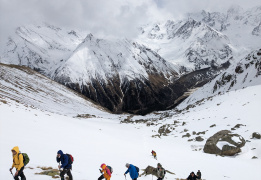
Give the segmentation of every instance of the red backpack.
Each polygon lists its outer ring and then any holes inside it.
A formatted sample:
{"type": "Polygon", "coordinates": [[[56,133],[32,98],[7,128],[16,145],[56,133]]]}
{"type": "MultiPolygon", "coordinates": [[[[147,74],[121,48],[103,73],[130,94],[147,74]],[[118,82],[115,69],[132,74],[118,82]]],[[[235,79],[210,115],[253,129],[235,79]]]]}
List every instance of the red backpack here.
{"type": "Polygon", "coordinates": [[[74,160],[73,156],[70,154],[66,154],[68,157],[68,162],[69,164],[73,164],[74,160]]]}

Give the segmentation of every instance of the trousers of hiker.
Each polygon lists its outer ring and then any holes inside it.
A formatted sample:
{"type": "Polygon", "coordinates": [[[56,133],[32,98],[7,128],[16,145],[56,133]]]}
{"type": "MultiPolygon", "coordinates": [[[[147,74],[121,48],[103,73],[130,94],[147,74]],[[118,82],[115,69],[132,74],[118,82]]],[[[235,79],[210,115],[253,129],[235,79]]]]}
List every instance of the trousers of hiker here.
{"type": "Polygon", "coordinates": [[[63,169],[62,170],[60,173],[61,180],[64,180],[64,176],[66,173],[69,177],[69,180],[73,180],[73,178],[71,172],[72,166],[69,162],[69,157],[60,150],[57,152],[57,156],[56,159],[58,163],[61,162],[61,165],[58,166],[59,169],[63,169]]]}
{"type": "Polygon", "coordinates": [[[102,164],[100,167],[103,169],[99,171],[101,171],[101,173],[104,173],[97,179],[100,180],[101,180],[105,178],[106,180],[110,180],[111,176],[111,173],[109,169],[106,165],[107,164],[102,164]]]}
{"type": "Polygon", "coordinates": [[[10,170],[11,172],[14,167],[16,168],[16,172],[14,176],[14,178],[15,180],[19,180],[19,175],[21,178],[21,180],[26,180],[26,178],[23,171],[24,170],[23,155],[21,154],[19,154],[19,147],[17,146],[15,147],[11,150],[13,155],[13,161],[12,168],[10,168],[10,170]]]}

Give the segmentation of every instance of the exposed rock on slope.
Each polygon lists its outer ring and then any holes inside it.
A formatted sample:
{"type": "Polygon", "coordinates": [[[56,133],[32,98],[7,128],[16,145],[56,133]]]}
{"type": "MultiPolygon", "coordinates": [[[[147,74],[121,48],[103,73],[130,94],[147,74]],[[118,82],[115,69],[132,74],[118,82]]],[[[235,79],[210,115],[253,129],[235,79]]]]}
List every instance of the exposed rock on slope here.
{"type": "Polygon", "coordinates": [[[237,134],[233,134],[229,131],[227,130],[223,130],[218,132],[208,139],[204,147],[204,152],[207,153],[221,155],[232,156],[240,152],[241,152],[241,148],[245,145],[245,141],[244,138],[237,134]]]}

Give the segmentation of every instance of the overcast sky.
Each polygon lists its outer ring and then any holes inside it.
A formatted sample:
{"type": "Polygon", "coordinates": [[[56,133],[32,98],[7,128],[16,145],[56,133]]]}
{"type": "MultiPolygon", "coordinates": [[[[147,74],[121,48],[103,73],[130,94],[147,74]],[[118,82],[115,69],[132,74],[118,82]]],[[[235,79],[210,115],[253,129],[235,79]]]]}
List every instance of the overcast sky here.
{"type": "Polygon", "coordinates": [[[130,37],[135,35],[137,28],[142,24],[159,20],[180,18],[184,14],[188,12],[195,12],[200,11],[203,9],[213,11],[225,11],[232,5],[240,5],[245,9],[253,7],[257,5],[261,5],[260,0],[0,0],[0,42],[3,42],[10,35],[14,32],[15,28],[19,26],[37,22],[47,22],[57,26],[72,28],[77,28],[91,32],[95,35],[102,36],[111,36],[130,37]]]}

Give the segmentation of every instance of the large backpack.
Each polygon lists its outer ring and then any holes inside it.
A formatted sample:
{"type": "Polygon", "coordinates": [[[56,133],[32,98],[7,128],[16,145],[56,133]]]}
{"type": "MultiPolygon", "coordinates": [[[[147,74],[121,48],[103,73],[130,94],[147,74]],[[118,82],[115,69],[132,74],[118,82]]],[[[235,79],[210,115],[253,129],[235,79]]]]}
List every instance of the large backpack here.
{"type": "Polygon", "coordinates": [[[113,168],[112,167],[107,165],[107,167],[110,171],[111,175],[113,172],[113,168]]]}
{"type": "Polygon", "coordinates": [[[73,156],[70,154],[66,154],[68,157],[68,162],[69,164],[73,164],[74,160],[73,156]]]}
{"type": "Polygon", "coordinates": [[[23,161],[25,167],[28,163],[29,163],[30,159],[28,155],[25,153],[18,153],[18,161],[19,159],[19,155],[22,154],[23,156],[23,161]]]}
{"type": "Polygon", "coordinates": [[[137,172],[139,173],[139,169],[136,165],[135,167],[137,172]]]}

